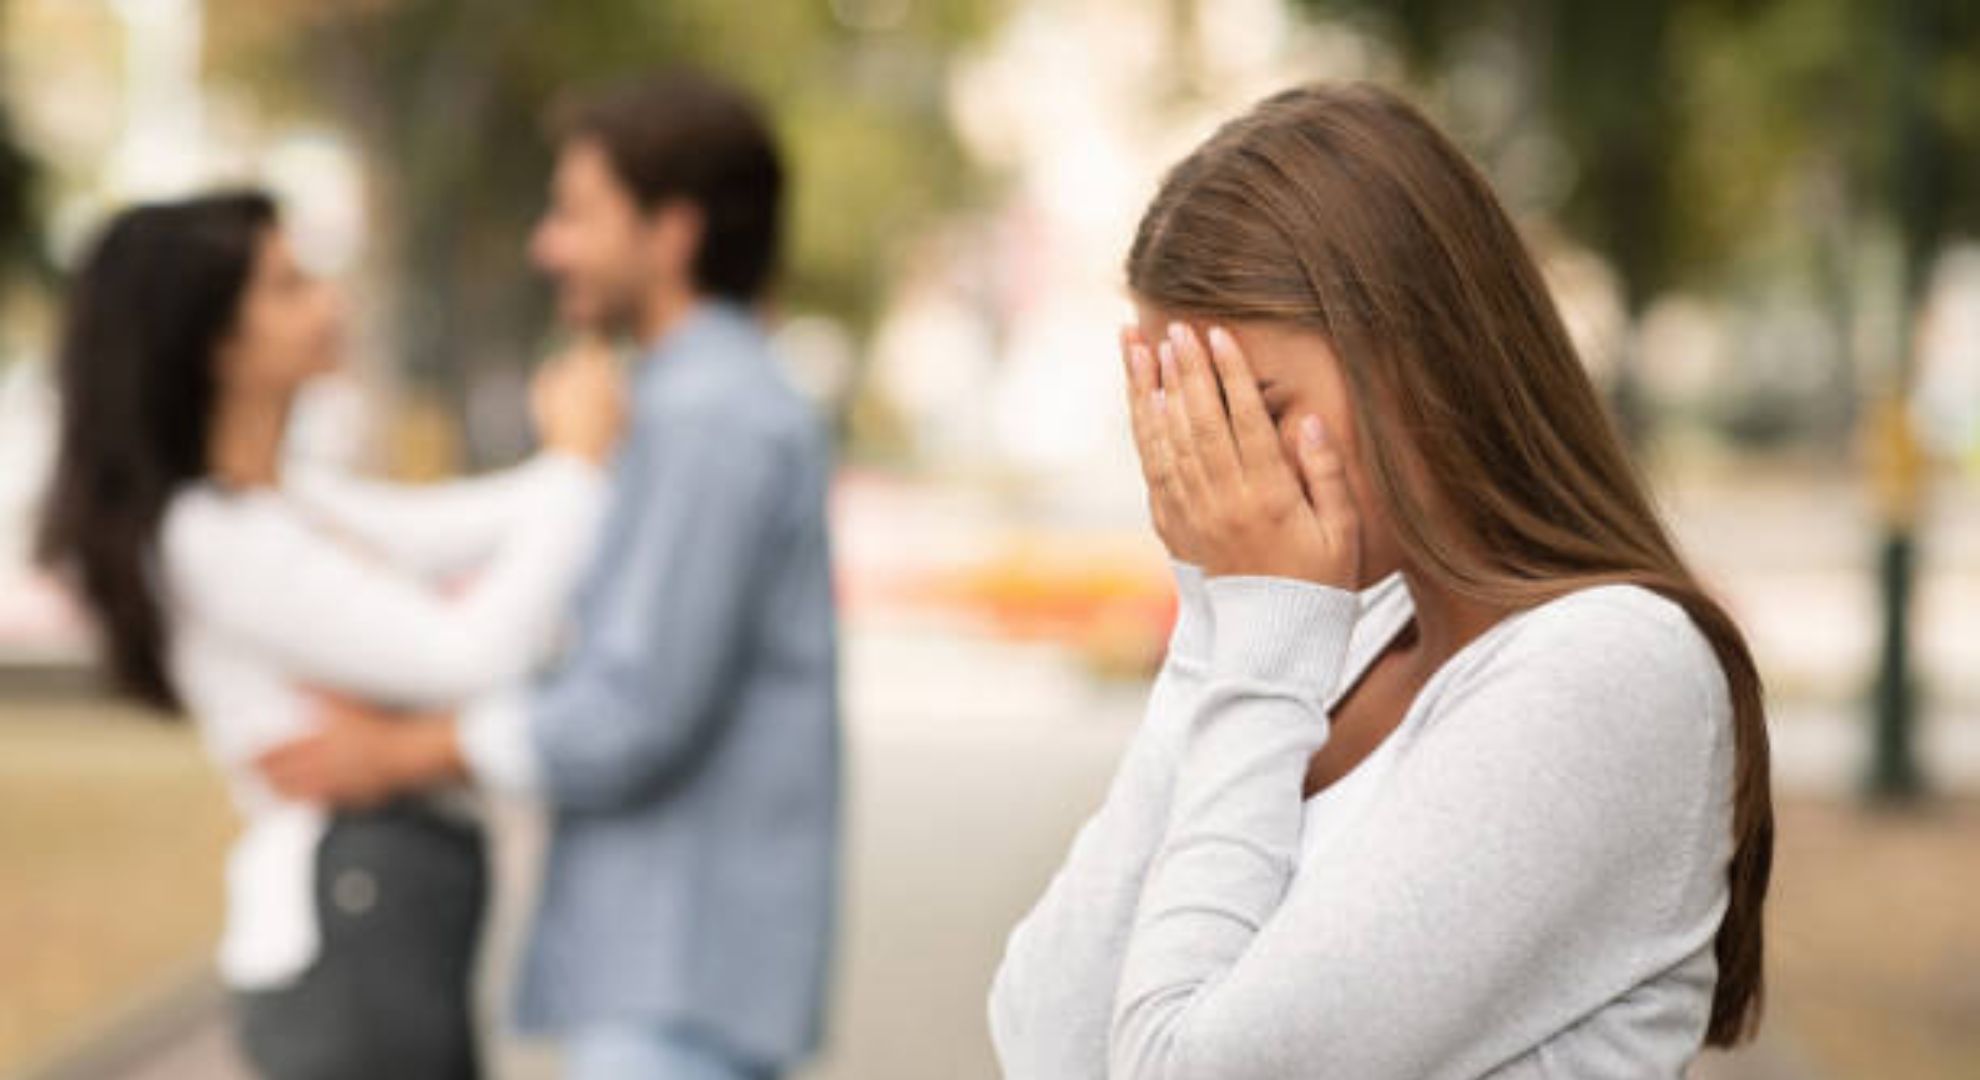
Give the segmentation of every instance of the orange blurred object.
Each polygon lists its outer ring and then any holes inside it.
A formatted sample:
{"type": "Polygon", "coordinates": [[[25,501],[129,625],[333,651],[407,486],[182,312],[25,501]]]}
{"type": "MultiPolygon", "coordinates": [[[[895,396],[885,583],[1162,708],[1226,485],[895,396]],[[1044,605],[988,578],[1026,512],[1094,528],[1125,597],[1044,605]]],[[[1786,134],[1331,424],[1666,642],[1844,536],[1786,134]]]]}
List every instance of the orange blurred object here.
{"type": "Polygon", "coordinates": [[[982,617],[1000,633],[1017,639],[1057,641],[1075,649],[1099,672],[1112,675],[1143,675],[1155,670],[1176,614],[1176,600],[1166,566],[1140,552],[1114,544],[1028,537],[1017,539],[987,559],[952,570],[934,572],[908,583],[896,595],[910,604],[933,606],[982,617]]]}

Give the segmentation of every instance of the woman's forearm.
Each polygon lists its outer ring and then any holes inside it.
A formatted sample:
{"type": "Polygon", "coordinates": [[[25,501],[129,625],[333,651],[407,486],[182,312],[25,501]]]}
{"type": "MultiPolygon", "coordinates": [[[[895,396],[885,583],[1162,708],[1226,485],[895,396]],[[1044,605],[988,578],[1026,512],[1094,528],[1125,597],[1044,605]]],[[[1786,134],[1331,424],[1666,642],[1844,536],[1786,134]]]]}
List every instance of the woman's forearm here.
{"type": "Polygon", "coordinates": [[[991,992],[990,1011],[993,1038],[1006,1074],[1016,1080],[1033,1077],[1097,1076],[1105,1073],[1108,1009],[1147,866],[1164,834],[1183,727],[1202,691],[1214,634],[1200,570],[1177,563],[1178,616],[1163,669],[1152,688],[1144,717],[1100,808],[1081,829],[1066,860],[1036,905],[1011,935],[991,992]]]}

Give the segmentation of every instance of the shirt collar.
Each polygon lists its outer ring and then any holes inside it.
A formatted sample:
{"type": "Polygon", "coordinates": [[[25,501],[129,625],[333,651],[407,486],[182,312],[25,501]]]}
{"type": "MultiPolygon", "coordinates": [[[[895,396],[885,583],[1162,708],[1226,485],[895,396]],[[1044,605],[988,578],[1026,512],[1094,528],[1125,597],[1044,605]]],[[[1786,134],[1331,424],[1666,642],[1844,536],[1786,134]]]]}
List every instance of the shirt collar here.
{"type": "Polygon", "coordinates": [[[648,359],[673,364],[737,351],[729,344],[759,340],[764,331],[754,314],[742,305],[728,299],[710,298],[698,301],[680,322],[647,347],[643,353],[648,359]]]}

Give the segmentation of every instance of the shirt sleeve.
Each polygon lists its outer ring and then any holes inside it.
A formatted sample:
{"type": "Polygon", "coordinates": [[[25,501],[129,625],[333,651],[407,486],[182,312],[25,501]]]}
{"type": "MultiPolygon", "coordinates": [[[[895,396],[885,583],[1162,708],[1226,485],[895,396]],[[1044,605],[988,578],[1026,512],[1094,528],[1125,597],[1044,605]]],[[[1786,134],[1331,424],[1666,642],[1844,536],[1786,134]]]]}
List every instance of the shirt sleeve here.
{"type": "Polygon", "coordinates": [[[547,649],[589,550],[605,489],[600,472],[572,458],[558,463],[532,496],[532,512],[520,516],[469,588],[454,596],[442,596],[396,567],[374,561],[298,522],[277,504],[228,507],[218,513],[175,522],[164,543],[167,572],[174,594],[218,631],[249,643],[298,681],[385,703],[414,707],[452,706],[479,693],[522,678],[547,649]]]}
{"type": "MultiPolygon", "coordinates": [[[[1332,687],[1353,608],[1344,592],[1266,579],[1220,579],[1210,584],[1219,632],[1210,684],[1189,727],[1170,830],[1147,881],[1115,1000],[1109,1075],[1129,1080],[1211,1077],[1229,1080],[1320,1074],[1376,1078],[1482,1076],[1709,945],[1723,900],[1727,705],[1701,674],[1714,662],[1701,638],[1615,601],[1574,599],[1525,628],[1451,694],[1351,835],[1294,876],[1303,819],[1302,772],[1328,732],[1315,689],[1332,687]]],[[[1703,1038],[1699,1029],[1657,1031],[1606,1076],[1677,1075],[1703,1038]]]]}
{"type": "Polygon", "coordinates": [[[518,519],[535,511],[543,488],[564,482],[560,475],[574,468],[589,468],[588,463],[557,451],[544,451],[518,466],[464,479],[428,484],[394,483],[318,466],[298,465],[284,477],[284,495],[406,570],[428,577],[458,574],[489,558],[518,519]]]}
{"type": "Polygon", "coordinates": [[[767,431],[726,429],[711,419],[683,416],[649,426],[621,483],[624,519],[613,524],[603,563],[611,585],[592,598],[576,642],[553,675],[538,687],[529,710],[542,795],[555,804],[576,808],[609,808],[646,797],[713,735],[745,660],[765,558],[786,508],[794,464],[785,463],[786,444],[767,431]]]}
{"type": "Polygon", "coordinates": [[[1098,811],[1081,828],[1066,859],[1034,907],[1011,933],[990,993],[989,1013],[992,1038],[1005,1075],[1016,1080],[1105,1075],[1110,1002],[1127,944],[1127,932],[1149,862],[1163,835],[1184,726],[1202,692],[1215,634],[1203,575],[1196,566],[1174,563],[1179,611],[1165,659],[1150,694],[1145,714],[1098,811]]]}

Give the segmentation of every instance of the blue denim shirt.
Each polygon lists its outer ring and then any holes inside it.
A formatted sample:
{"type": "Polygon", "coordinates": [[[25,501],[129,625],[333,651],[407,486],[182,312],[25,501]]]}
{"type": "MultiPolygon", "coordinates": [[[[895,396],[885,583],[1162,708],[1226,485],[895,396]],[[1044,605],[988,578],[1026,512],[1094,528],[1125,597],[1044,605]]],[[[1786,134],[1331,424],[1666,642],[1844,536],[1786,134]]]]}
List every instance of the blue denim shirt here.
{"type": "Polygon", "coordinates": [[[592,1020],[646,1020],[695,1028],[766,1064],[789,1065],[818,1041],[834,918],[840,774],[834,601],[825,516],[830,467],[828,439],[808,403],[784,381],[761,326],[741,307],[707,301],[653,348],[634,381],[632,426],[613,469],[611,498],[594,558],[576,598],[576,636],[561,666],[531,694],[528,727],[554,824],[535,927],[524,961],[519,1012],[524,1028],[566,1030],[592,1020]]]}

